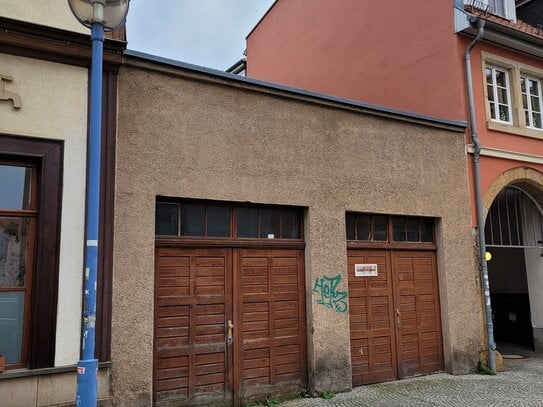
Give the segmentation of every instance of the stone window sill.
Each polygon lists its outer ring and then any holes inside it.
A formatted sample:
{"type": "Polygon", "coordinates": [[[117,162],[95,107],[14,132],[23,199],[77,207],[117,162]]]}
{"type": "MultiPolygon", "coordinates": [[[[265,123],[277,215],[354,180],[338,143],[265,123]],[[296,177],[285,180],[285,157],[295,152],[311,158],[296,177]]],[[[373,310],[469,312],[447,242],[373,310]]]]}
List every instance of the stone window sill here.
{"type": "Polygon", "coordinates": [[[504,124],[488,120],[487,119],[487,129],[496,131],[518,135],[532,138],[543,139],[543,131],[528,128],[524,127],[520,127],[513,125],[504,124]]]}
{"type": "MultiPolygon", "coordinates": [[[[67,366],[53,367],[49,368],[33,369],[20,369],[6,370],[2,373],[0,373],[0,380],[17,378],[38,376],[71,372],[75,373],[77,369],[77,365],[69,365],[67,366]]],[[[111,367],[111,362],[99,362],[99,369],[106,369],[111,367]]]]}

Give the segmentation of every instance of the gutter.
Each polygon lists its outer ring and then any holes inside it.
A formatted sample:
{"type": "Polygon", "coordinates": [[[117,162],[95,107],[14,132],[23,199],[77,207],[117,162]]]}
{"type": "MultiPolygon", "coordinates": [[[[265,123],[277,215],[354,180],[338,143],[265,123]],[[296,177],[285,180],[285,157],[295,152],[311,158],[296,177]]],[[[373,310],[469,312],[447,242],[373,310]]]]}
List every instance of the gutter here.
{"type": "MultiPolygon", "coordinates": [[[[484,37],[485,41],[497,45],[506,47],[522,53],[542,59],[543,57],[543,37],[536,36],[532,34],[523,32],[513,28],[488,20],[485,20],[485,30],[484,37]]],[[[463,34],[470,36],[477,36],[477,29],[470,25],[470,26],[460,31],[463,34]]],[[[471,15],[467,15],[471,19],[478,18],[478,17],[471,15]]],[[[479,19],[483,19],[481,16],[479,19]]]]}
{"type": "Polygon", "coordinates": [[[484,225],[485,221],[483,213],[482,195],[481,188],[480,163],[481,144],[478,138],[475,111],[473,92],[473,85],[471,63],[471,51],[483,37],[484,33],[485,21],[477,18],[476,23],[478,33],[474,40],[470,43],[466,49],[464,58],[465,62],[467,94],[468,94],[469,120],[470,128],[473,145],[473,173],[475,192],[477,227],[479,246],[480,269],[482,278],[482,283],[486,322],[487,341],[489,357],[489,366],[493,374],[496,374],[496,370],[494,332],[489,286],[488,267],[486,257],[486,244],[484,232],[484,225]]]}

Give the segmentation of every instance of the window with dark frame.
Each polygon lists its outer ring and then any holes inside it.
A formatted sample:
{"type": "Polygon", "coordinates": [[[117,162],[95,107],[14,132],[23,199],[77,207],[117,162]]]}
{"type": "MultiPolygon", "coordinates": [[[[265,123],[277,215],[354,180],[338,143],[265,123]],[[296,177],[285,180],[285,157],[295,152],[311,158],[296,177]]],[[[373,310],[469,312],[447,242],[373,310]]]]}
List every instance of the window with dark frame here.
{"type": "Polygon", "coordinates": [[[207,201],[194,201],[190,200],[174,201],[157,199],[156,205],[155,232],[156,236],[168,236],[212,238],[257,239],[302,239],[302,211],[298,208],[271,206],[262,206],[252,205],[248,206],[236,205],[207,201]]]}
{"type": "Polygon", "coordinates": [[[38,213],[37,196],[37,166],[28,163],[10,160],[0,160],[0,354],[4,356],[8,368],[14,368],[23,367],[27,365],[32,287],[37,217],[38,213]]]}
{"type": "Polygon", "coordinates": [[[431,243],[435,243],[434,232],[434,221],[432,218],[414,217],[390,216],[373,214],[346,213],[346,239],[350,241],[371,242],[382,242],[431,243]]]}

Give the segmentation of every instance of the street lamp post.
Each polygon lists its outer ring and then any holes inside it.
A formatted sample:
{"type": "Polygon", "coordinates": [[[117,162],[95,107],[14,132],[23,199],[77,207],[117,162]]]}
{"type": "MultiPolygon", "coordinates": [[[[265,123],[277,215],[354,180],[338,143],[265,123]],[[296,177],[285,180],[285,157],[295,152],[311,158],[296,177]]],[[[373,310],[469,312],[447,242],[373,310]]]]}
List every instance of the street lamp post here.
{"type": "Polygon", "coordinates": [[[77,372],[77,382],[76,405],[84,407],[95,407],[97,403],[97,380],[98,360],[94,358],[95,340],[97,270],[99,224],[101,129],[103,57],[104,31],[109,30],[114,30],[123,24],[128,10],[129,0],[68,0],[69,7],[74,15],[82,24],[91,29],[92,55],[90,86],[90,136],[89,141],[86,210],[86,256],[83,304],[82,341],[81,358],[78,363],[77,372]]]}

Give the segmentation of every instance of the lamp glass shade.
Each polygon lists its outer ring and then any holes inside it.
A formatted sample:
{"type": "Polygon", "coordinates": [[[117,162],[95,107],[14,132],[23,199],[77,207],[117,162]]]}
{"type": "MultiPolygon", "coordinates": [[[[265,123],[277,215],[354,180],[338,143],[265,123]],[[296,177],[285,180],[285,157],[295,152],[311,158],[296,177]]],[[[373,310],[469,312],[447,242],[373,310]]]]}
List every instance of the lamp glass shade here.
{"type": "Polygon", "coordinates": [[[124,22],[128,12],[129,0],[68,0],[68,3],[72,12],[78,20],[84,25],[90,28],[94,22],[103,24],[105,30],[114,30],[120,27],[124,22]],[[94,15],[94,3],[102,4],[103,10],[102,15],[94,15]]]}

